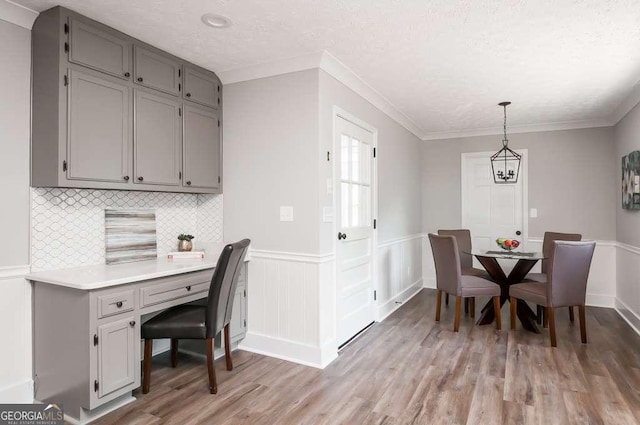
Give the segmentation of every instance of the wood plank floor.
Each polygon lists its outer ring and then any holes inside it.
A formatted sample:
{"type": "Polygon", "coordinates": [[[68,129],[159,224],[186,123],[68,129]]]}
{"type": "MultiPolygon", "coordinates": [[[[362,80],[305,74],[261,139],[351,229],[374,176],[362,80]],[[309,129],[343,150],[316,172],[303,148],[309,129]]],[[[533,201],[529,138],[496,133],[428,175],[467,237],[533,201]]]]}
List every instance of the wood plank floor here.
{"type": "MultiPolygon", "coordinates": [[[[558,348],[550,349],[547,329],[540,336],[522,330],[497,332],[493,326],[475,326],[470,318],[463,318],[459,334],[453,333],[453,308],[443,309],[442,322],[435,324],[435,290],[424,290],[381,323],[377,324],[341,352],[338,359],[325,369],[321,370],[242,351],[234,351],[235,370],[226,372],[223,358],[216,362],[219,394],[208,394],[206,366],[202,359],[180,353],[178,368],[171,369],[168,352],[154,359],[150,394],[134,391],[137,401],[100,419],[96,424],[229,424],[568,424],[640,424],[640,337],[611,309],[587,308],[588,345],[581,345],[578,322],[570,324],[567,311],[557,312],[558,348]]],[[[503,323],[509,325],[508,306],[503,309],[503,323]]]]}

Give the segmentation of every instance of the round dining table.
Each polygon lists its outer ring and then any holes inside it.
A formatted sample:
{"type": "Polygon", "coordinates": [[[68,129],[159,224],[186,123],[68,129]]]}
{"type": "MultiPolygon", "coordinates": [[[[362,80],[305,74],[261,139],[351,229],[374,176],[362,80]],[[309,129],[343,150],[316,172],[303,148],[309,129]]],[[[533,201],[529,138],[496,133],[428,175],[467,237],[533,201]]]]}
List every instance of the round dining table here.
{"type": "MultiPolygon", "coordinates": [[[[522,282],[538,261],[545,258],[542,252],[487,251],[475,250],[468,253],[474,256],[481,264],[487,272],[492,280],[499,285],[501,289],[500,306],[509,300],[509,286],[522,282]],[[512,270],[507,275],[498,260],[515,260],[516,263],[512,270]]],[[[517,316],[525,329],[532,332],[541,333],[536,323],[537,315],[524,301],[517,303],[517,316]]],[[[491,299],[483,308],[480,316],[477,322],[478,325],[486,325],[492,323],[495,318],[495,311],[491,299]]]]}

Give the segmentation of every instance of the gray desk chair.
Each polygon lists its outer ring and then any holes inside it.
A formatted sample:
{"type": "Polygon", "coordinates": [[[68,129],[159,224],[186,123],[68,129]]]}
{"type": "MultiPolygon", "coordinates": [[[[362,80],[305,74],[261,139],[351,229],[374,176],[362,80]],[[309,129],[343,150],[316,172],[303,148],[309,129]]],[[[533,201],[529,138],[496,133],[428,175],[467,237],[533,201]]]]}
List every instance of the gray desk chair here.
{"type": "Polygon", "coordinates": [[[231,319],[233,300],[241,267],[250,243],[250,239],[245,239],[238,242],[226,245],[222,251],[213,274],[206,305],[184,305],[173,307],[154,317],[142,325],[142,337],[145,341],[143,367],[143,394],[149,393],[152,356],[152,339],[171,338],[171,358],[173,367],[177,366],[178,339],[201,339],[206,341],[210,394],[217,394],[217,386],[213,356],[214,350],[213,346],[215,337],[224,329],[225,347],[225,357],[227,370],[233,370],[230,346],[229,324],[231,319]]]}
{"type": "Polygon", "coordinates": [[[441,298],[442,292],[456,296],[456,309],[454,325],[454,333],[459,331],[462,298],[474,298],[478,296],[489,296],[493,298],[496,315],[496,329],[501,330],[500,297],[500,286],[486,279],[476,276],[462,275],[458,244],[455,237],[450,235],[444,236],[429,234],[429,238],[432,249],[436,270],[437,292],[436,321],[440,321],[441,305],[441,298]]]}
{"type": "Polygon", "coordinates": [[[587,280],[594,250],[596,245],[594,241],[586,242],[555,241],[552,260],[547,271],[548,283],[543,283],[530,281],[510,286],[511,330],[516,330],[516,313],[517,299],[529,301],[545,307],[549,323],[551,346],[557,347],[554,309],[560,307],[572,307],[577,305],[579,309],[581,339],[583,343],[587,342],[585,315],[585,304],[587,280]]]}
{"type": "MultiPolygon", "coordinates": [[[[543,247],[542,251],[545,258],[542,260],[541,273],[529,273],[526,277],[527,280],[543,283],[547,283],[547,273],[553,261],[554,245],[554,241],[581,241],[582,235],[580,234],[576,234],[552,232],[545,232],[543,239],[543,247]]],[[[547,317],[543,314],[542,305],[537,305],[537,318],[538,324],[542,324],[544,315],[544,326],[547,327],[547,317]]],[[[573,307],[569,307],[570,322],[574,323],[574,312],[573,307]]]]}
{"type": "MultiPolygon", "coordinates": [[[[461,268],[462,275],[478,276],[487,279],[491,279],[485,270],[479,269],[473,267],[473,256],[469,254],[472,250],[472,242],[470,230],[466,229],[438,229],[438,235],[445,236],[455,236],[458,245],[461,268]]],[[[471,300],[471,317],[474,317],[475,313],[475,302],[471,300]]],[[[465,299],[465,313],[469,312],[469,299],[465,299]]],[[[445,296],[445,304],[449,305],[449,295],[448,292],[445,296]]]]}

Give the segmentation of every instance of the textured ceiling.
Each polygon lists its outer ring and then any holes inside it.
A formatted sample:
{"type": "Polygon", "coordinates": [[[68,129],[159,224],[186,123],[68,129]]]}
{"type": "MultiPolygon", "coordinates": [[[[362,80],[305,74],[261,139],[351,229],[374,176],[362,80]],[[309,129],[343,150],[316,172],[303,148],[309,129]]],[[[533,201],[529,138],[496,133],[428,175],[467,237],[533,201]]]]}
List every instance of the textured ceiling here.
{"type": "Polygon", "coordinates": [[[13,0],[37,12],[61,4],[214,71],[226,71],[299,56],[326,50],[342,62],[416,124],[425,134],[458,132],[502,126],[502,112],[496,103],[510,99],[509,125],[514,127],[567,122],[609,122],[614,111],[632,91],[640,78],[640,0],[207,0],[13,0]],[[200,16],[207,12],[222,14],[231,18],[233,26],[225,30],[208,29],[200,21],[200,16]]]}

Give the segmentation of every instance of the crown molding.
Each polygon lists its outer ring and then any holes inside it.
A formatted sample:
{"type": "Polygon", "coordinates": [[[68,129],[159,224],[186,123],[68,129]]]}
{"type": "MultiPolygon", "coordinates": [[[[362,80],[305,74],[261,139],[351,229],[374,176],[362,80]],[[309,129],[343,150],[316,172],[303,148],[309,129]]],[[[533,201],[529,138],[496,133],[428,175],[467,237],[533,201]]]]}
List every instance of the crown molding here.
{"type": "Polygon", "coordinates": [[[640,101],[640,81],[635,84],[628,96],[622,101],[614,111],[611,116],[611,122],[615,125],[625,117],[640,101]]]}
{"type": "MultiPolygon", "coordinates": [[[[577,129],[601,127],[609,127],[614,125],[610,120],[602,119],[594,120],[572,121],[514,126],[508,126],[508,133],[511,134],[552,131],[577,129]]],[[[421,138],[424,141],[429,141],[460,138],[480,136],[497,135],[503,135],[503,127],[474,129],[451,132],[436,132],[423,134],[421,138]]]]}
{"type": "Polygon", "coordinates": [[[219,72],[218,75],[223,84],[230,84],[290,73],[319,68],[323,53],[320,51],[305,55],[256,65],[219,72]]]}
{"type": "Polygon", "coordinates": [[[31,30],[34,22],[39,13],[35,11],[7,0],[0,0],[0,20],[1,20],[20,26],[29,30],[31,30]]]}
{"type": "Polygon", "coordinates": [[[376,90],[362,79],[342,62],[328,52],[324,50],[320,64],[321,69],[355,92],[397,123],[419,138],[423,131],[419,126],[376,90]]]}

